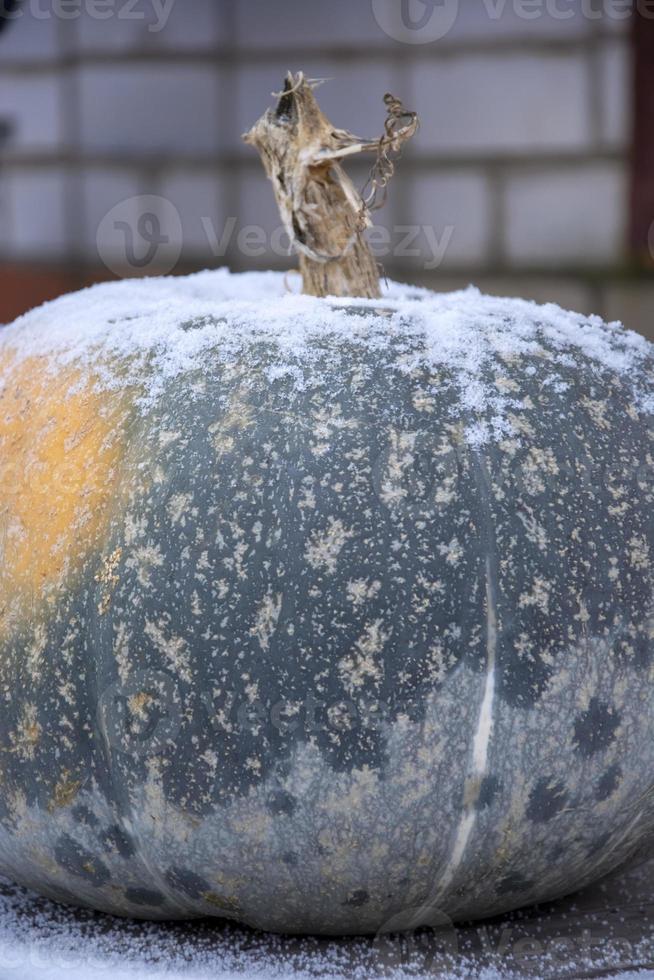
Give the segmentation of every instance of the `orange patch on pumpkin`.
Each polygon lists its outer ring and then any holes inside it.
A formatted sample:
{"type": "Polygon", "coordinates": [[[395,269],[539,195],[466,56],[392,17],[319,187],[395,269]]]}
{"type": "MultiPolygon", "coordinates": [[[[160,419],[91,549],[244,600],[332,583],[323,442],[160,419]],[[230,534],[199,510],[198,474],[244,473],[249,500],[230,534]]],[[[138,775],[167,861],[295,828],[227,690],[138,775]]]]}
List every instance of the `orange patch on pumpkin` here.
{"type": "Polygon", "coordinates": [[[77,367],[63,367],[48,372],[46,359],[35,356],[13,365],[6,354],[0,362],[0,636],[26,620],[42,619],[40,613],[54,607],[79,573],[89,556],[102,546],[119,497],[120,468],[125,446],[124,432],[131,400],[125,392],[102,391],[77,367]]]}

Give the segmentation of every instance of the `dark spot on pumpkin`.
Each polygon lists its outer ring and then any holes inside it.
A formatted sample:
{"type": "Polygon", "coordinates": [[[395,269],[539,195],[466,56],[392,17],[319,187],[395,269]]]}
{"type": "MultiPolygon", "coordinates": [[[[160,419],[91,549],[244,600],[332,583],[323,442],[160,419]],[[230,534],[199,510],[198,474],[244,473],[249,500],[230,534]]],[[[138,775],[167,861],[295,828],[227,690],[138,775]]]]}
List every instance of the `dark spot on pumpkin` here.
{"type": "Polygon", "coordinates": [[[125,892],[125,896],[128,901],[134,904],[154,907],[161,906],[164,901],[164,897],[156,891],[143,888],[128,888],[125,892]]]}
{"type": "Polygon", "coordinates": [[[134,846],[128,835],[117,825],[113,825],[103,831],[99,838],[100,842],[104,848],[105,852],[116,852],[126,860],[134,856],[135,850],[134,846]]]}
{"type": "Polygon", "coordinates": [[[480,787],[477,806],[480,809],[490,806],[499,792],[501,785],[497,777],[490,775],[486,775],[482,780],[480,787]]]}
{"type": "Polygon", "coordinates": [[[294,867],[298,865],[299,861],[298,857],[295,853],[291,852],[287,852],[282,855],[282,859],[284,863],[290,866],[294,867]]]}
{"type": "Polygon", "coordinates": [[[609,798],[615,791],[619,785],[622,774],[621,768],[616,763],[603,774],[598,783],[595,795],[596,800],[600,802],[609,798]]]}
{"type": "Polygon", "coordinates": [[[576,746],[583,757],[590,757],[598,752],[605,750],[615,738],[615,733],[620,723],[620,715],[605,703],[594,697],[590,701],[588,709],[577,717],[574,724],[576,746]]]}
{"type": "Polygon", "coordinates": [[[166,872],[165,879],[172,888],[182,892],[191,899],[198,899],[203,893],[211,891],[211,886],[205,879],[193,872],[174,867],[166,872]]]}
{"type": "Polygon", "coordinates": [[[497,894],[500,895],[526,891],[533,887],[534,882],[525,878],[518,873],[510,873],[500,879],[496,887],[497,894]]]}
{"type": "Polygon", "coordinates": [[[636,636],[633,643],[634,653],[634,660],[635,666],[642,669],[650,665],[652,657],[652,644],[646,632],[639,631],[636,636]]]}
{"type": "Polygon", "coordinates": [[[526,813],[528,818],[535,823],[542,823],[550,820],[564,808],[567,796],[563,783],[544,777],[537,782],[530,795],[526,813]]]}
{"type": "Polygon", "coordinates": [[[55,859],[60,866],[73,875],[83,878],[96,887],[106,884],[111,878],[110,872],[104,864],[93,854],[67,835],[63,835],[58,841],[55,847],[55,859]]]}
{"type": "Polygon", "coordinates": [[[297,807],[297,799],[287,792],[282,790],[277,790],[270,793],[267,799],[266,804],[269,811],[275,815],[285,814],[286,815],[292,815],[295,811],[297,807]]]}
{"type": "Polygon", "coordinates": [[[73,818],[79,823],[83,824],[88,827],[95,827],[99,824],[99,820],[87,806],[79,805],[73,808],[72,813],[73,818]]]}
{"type": "Polygon", "coordinates": [[[369,896],[367,890],[359,889],[352,892],[346,900],[341,905],[354,908],[358,908],[369,902],[369,896]]]}
{"type": "MultiPolygon", "coordinates": [[[[543,658],[536,658],[532,661],[520,663],[520,668],[507,670],[499,680],[498,691],[504,702],[521,710],[529,710],[537,705],[553,672],[551,664],[543,658]]],[[[515,659],[515,644],[517,637],[513,637],[507,629],[506,636],[498,636],[498,651],[509,663],[515,659]]],[[[543,636],[546,632],[546,627],[533,611],[530,616],[524,615],[524,631],[543,636]]],[[[501,618],[504,611],[503,602],[498,601],[498,613],[501,618]]],[[[512,616],[512,607],[506,609],[506,615],[512,616]]],[[[505,601],[507,607],[510,601],[507,597],[505,601]]],[[[514,601],[517,606],[518,595],[514,601]]]]}

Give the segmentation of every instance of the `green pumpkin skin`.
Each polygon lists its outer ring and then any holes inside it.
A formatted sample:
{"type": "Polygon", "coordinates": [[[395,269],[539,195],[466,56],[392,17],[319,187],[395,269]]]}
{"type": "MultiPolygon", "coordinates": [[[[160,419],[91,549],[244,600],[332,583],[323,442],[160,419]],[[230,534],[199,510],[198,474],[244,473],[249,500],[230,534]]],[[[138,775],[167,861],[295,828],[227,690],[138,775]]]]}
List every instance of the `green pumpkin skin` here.
{"type": "MultiPolygon", "coordinates": [[[[152,340],[137,374],[114,340],[69,358],[65,370],[94,358],[111,365],[113,384],[101,371],[75,408],[50,424],[77,428],[62,440],[69,448],[67,483],[44,449],[38,491],[53,501],[52,522],[62,521],[86,450],[98,471],[87,476],[92,507],[56,534],[63,564],[42,563],[43,588],[29,591],[17,569],[22,538],[15,529],[5,552],[6,617],[0,621],[0,872],[54,899],[122,915],[155,919],[217,915],[274,931],[333,934],[375,932],[404,910],[429,905],[454,920],[491,915],[567,893],[608,873],[650,844],[654,828],[654,740],[651,572],[654,420],[648,411],[653,349],[632,335],[578,318],[584,343],[564,337],[553,309],[463,294],[428,312],[426,328],[415,310],[436,300],[416,291],[411,312],[393,295],[376,304],[288,300],[293,316],[318,321],[298,349],[275,341],[275,326],[244,330],[242,299],[228,296],[240,279],[217,273],[160,284],[191,310],[178,320],[178,342],[189,354],[166,373],[152,340]],[[429,351],[452,310],[475,321],[482,342],[477,379],[429,351]],[[237,351],[220,334],[225,320],[240,337],[237,351]]],[[[8,327],[3,349],[34,345],[53,317],[110,307],[122,284],[67,298],[8,327]]],[[[134,333],[155,317],[156,284],[133,284],[134,333]]],[[[260,294],[250,302],[264,323],[281,290],[278,278],[249,278],[260,294]]],[[[22,527],[36,554],[46,529],[22,527]]],[[[3,374],[6,398],[18,367],[3,374]]],[[[26,383],[12,410],[30,400],[26,383]]]]}

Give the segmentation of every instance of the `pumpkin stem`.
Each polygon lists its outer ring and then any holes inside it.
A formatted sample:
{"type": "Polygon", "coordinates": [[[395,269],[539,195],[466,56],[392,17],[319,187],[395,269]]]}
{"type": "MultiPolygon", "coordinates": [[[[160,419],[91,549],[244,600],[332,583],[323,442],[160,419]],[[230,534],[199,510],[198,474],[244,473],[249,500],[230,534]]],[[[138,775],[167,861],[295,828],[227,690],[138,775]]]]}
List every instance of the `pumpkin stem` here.
{"type": "Polygon", "coordinates": [[[370,212],[383,205],[388,182],[394,171],[393,158],[418,128],[417,114],[405,111],[400,101],[387,94],[384,99],[388,113],[383,136],[376,140],[366,140],[333,126],[319,108],[313,92],[319,82],[288,72],[276,108],[268,110],[242,138],[258,150],[268,177],[272,183],[281,217],[294,249],[298,253],[304,293],[317,296],[345,296],[375,298],[380,296],[378,267],[364,234],[365,228],[371,225],[370,212]],[[345,158],[364,152],[375,152],[377,157],[362,197],[339,163],[345,158]]]}

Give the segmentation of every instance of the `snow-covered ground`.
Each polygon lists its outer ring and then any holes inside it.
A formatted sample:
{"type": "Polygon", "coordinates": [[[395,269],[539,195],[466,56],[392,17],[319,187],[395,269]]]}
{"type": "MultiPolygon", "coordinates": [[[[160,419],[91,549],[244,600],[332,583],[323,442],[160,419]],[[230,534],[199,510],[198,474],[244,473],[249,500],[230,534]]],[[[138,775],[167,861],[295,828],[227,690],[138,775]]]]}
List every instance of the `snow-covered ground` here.
{"type": "Polygon", "coordinates": [[[584,977],[654,980],[654,862],[540,910],[530,910],[488,923],[452,928],[437,943],[422,934],[385,940],[298,938],[266,935],[219,920],[182,923],[149,923],[121,920],[52,903],[0,879],[0,980],[233,980],[281,980],[286,977],[295,980],[363,980],[438,977],[456,980],[511,980],[540,977],[544,980],[584,977]]]}

